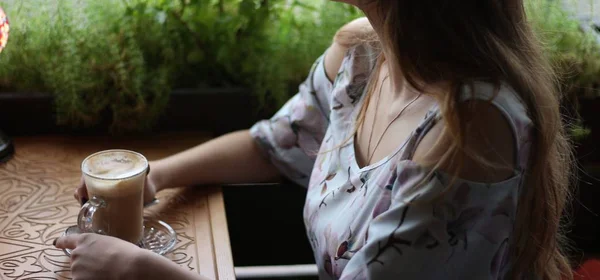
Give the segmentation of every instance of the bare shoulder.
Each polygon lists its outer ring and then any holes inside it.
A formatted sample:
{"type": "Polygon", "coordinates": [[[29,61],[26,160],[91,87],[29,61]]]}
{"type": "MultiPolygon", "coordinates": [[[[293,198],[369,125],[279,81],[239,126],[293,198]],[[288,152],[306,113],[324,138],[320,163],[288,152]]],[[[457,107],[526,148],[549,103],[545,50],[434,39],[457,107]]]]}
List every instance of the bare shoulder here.
{"type": "MultiPolygon", "coordinates": [[[[464,160],[463,166],[458,175],[462,179],[485,183],[492,183],[502,181],[512,176],[515,166],[516,142],[514,133],[509,121],[499,108],[490,102],[481,100],[473,100],[459,104],[458,110],[465,134],[465,143],[466,149],[459,151],[464,160]]],[[[454,138],[448,133],[445,122],[441,121],[436,124],[425,136],[416,149],[413,160],[424,166],[431,166],[441,161],[441,169],[445,171],[452,170],[453,163],[443,159],[443,155],[450,148],[454,138]]]]}
{"type": "Polygon", "coordinates": [[[369,40],[373,40],[375,35],[374,31],[370,23],[366,17],[362,17],[354,20],[341,27],[335,34],[331,47],[329,48],[325,57],[325,69],[328,77],[331,81],[335,77],[341,66],[341,64],[348,49],[356,45],[369,40]]]}
{"type": "Polygon", "coordinates": [[[365,17],[361,17],[350,22],[346,24],[335,33],[334,42],[338,44],[347,48],[365,41],[374,39],[374,30],[369,20],[365,17]]]}

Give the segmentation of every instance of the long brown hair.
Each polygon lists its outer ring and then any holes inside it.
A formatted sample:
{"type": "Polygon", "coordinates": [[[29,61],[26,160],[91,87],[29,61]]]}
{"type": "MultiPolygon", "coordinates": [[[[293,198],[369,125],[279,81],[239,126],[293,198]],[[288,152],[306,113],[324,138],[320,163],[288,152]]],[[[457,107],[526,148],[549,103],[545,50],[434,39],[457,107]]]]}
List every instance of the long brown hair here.
{"type": "MultiPolygon", "coordinates": [[[[499,86],[503,82],[508,83],[520,96],[525,103],[534,125],[532,150],[521,196],[513,234],[512,269],[509,274],[510,279],[534,276],[543,279],[572,279],[572,274],[568,260],[563,250],[565,244],[561,228],[562,217],[570,196],[570,184],[572,165],[572,154],[570,144],[565,134],[565,127],[559,111],[560,96],[556,76],[527,20],[523,0],[418,0],[364,0],[376,5],[384,21],[381,43],[393,51],[386,54],[386,60],[402,72],[403,79],[417,90],[423,90],[426,84],[450,83],[450,91],[436,97],[441,106],[446,133],[455,140],[453,145],[442,158],[454,163],[462,162],[460,151],[465,151],[464,141],[465,135],[460,116],[456,110],[459,91],[461,87],[477,79],[485,79],[499,86]]],[[[364,106],[357,120],[357,128],[364,120],[364,106]]]]}

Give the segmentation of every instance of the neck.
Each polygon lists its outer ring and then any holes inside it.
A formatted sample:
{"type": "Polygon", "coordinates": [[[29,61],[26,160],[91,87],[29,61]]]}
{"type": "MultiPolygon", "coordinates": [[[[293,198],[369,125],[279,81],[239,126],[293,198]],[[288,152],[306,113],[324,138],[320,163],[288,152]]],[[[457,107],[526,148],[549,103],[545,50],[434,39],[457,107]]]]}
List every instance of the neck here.
{"type": "Polygon", "coordinates": [[[444,92],[447,88],[447,84],[443,83],[436,85],[427,85],[420,91],[416,89],[406,81],[399,64],[394,62],[393,60],[398,60],[394,54],[396,52],[384,41],[385,35],[386,16],[377,6],[377,1],[365,1],[366,3],[357,5],[365,14],[375,32],[381,44],[383,59],[381,66],[380,79],[387,74],[389,74],[390,89],[396,96],[396,98],[405,99],[411,99],[421,92],[437,94],[444,92]]]}
{"type": "Polygon", "coordinates": [[[387,74],[388,74],[392,92],[399,93],[410,92],[414,92],[414,90],[408,90],[403,74],[398,63],[392,63],[395,56],[393,51],[388,44],[384,43],[385,25],[385,16],[377,7],[377,1],[368,1],[368,3],[363,5],[358,6],[365,14],[376,34],[381,45],[383,58],[383,62],[381,65],[381,73],[387,74]]]}

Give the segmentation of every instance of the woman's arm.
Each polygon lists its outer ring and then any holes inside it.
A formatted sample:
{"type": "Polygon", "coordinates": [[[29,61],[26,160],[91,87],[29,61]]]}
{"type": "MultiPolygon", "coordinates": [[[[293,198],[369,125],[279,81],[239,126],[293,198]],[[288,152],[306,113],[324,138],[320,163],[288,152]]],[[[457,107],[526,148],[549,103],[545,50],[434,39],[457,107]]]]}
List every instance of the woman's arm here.
{"type": "Polygon", "coordinates": [[[227,134],[185,151],[151,163],[151,171],[148,179],[153,182],[157,191],[167,188],[202,184],[221,183],[243,183],[270,182],[278,180],[279,172],[262,154],[248,130],[244,130],[227,134]]]}
{"type": "MultiPolygon", "coordinates": [[[[252,183],[277,181],[280,177],[280,171],[265,157],[248,130],[228,134],[178,154],[151,163],[152,171],[149,178],[155,185],[156,191],[171,187],[187,186],[192,185],[218,183],[252,183]]],[[[330,80],[334,79],[341,65],[345,54],[348,48],[365,40],[372,31],[372,27],[366,18],[360,18],[347,24],[338,31],[324,58],[324,65],[327,76],[330,80]]],[[[300,98],[305,104],[311,100],[300,98]]],[[[302,123],[301,119],[295,123],[302,123]]]]}
{"type": "MultiPolygon", "coordinates": [[[[346,51],[354,43],[347,38],[363,38],[359,31],[369,29],[368,21],[364,18],[352,22],[341,28],[325,56],[316,61],[314,66],[319,65],[325,68],[313,67],[307,79],[300,87],[299,93],[287,102],[271,120],[266,120],[255,124],[253,134],[250,129],[230,133],[166,158],[150,162],[151,171],[146,182],[144,197],[146,203],[151,202],[159,191],[168,188],[196,185],[274,182],[279,180],[284,175],[297,182],[304,183],[312,170],[311,155],[320,145],[321,138],[325,132],[329,107],[329,93],[332,86],[331,82],[340,68],[346,51]],[[321,73],[326,73],[324,78],[321,73]]],[[[80,184],[75,191],[74,197],[83,203],[87,200],[87,190],[82,179],[80,184]]]]}
{"type": "Polygon", "coordinates": [[[366,42],[370,42],[376,40],[377,37],[375,32],[369,21],[366,17],[361,17],[346,24],[336,32],[333,42],[329,49],[325,58],[325,67],[328,78],[333,81],[335,79],[347,50],[353,46],[366,42]]]}

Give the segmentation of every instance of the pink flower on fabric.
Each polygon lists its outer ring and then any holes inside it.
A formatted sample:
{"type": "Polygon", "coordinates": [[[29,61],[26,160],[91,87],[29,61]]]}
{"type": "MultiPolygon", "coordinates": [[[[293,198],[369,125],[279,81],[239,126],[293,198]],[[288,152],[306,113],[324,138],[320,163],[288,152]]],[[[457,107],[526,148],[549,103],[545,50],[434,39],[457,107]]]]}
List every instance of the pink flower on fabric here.
{"type": "Polygon", "coordinates": [[[336,240],[335,236],[332,236],[331,225],[329,224],[323,233],[324,237],[324,242],[329,246],[321,246],[321,252],[322,268],[329,276],[334,277],[334,266],[335,262],[330,251],[334,251],[336,248],[328,248],[334,246],[335,246],[334,241],[336,240]]]}
{"type": "Polygon", "coordinates": [[[273,136],[275,144],[279,147],[283,149],[290,149],[296,146],[298,138],[292,128],[292,125],[287,117],[281,117],[271,122],[271,128],[273,131],[273,136]]]}
{"type": "Polygon", "coordinates": [[[319,139],[315,139],[315,137],[306,131],[300,130],[298,133],[297,145],[308,155],[312,158],[316,158],[317,155],[319,151],[320,146],[320,142],[316,141],[319,139]]]}
{"type": "MultiPolygon", "coordinates": [[[[390,168],[388,172],[378,172],[377,176],[377,180],[375,182],[376,186],[382,189],[384,189],[389,185],[393,185],[395,182],[397,178],[397,169],[395,168],[390,168]]],[[[394,164],[390,164],[394,166],[396,165],[394,164]]]]}
{"type": "Polygon", "coordinates": [[[401,186],[404,188],[409,188],[418,185],[422,180],[428,173],[427,171],[418,164],[412,161],[404,161],[397,165],[397,177],[393,184],[396,186],[401,186]]]}
{"type": "Polygon", "coordinates": [[[490,270],[492,278],[490,279],[498,279],[502,270],[506,265],[508,262],[509,248],[508,243],[508,239],[505,239],[500,246],[496,252],[492,260],[490,270]]]}
{"type": "Polygon", "coordinates": [[[501,242],[510,235],[510,231],[512,230],[513,220],[513,211],[516,206],[512,196],[508,196],[498,204],[495,209],[492,210],[491,215],[487,220],[485,224],[477,229],[477,232],[485,238],[491,243],[497,244],[501,242]]]}
{"type": "Polygon", "coordinates": [[[485,224],[476,230],[478,234],[481,234],[488,242],[496,244],[500,242],[507,237],[510,233],[510,229],[512,229],[512,223],[510,219],[503,217],[498,216],[494,218],[489,218],[485,224]]]}
{"type": "Polygon", "coordinates": [[[374,219],[389,209],[391,205],[391,191],[386,189],[384,189],[383,191],[382,189],[382,194],[377,203],[373,211],[372,218],[374,219]]]}
{"type": "Polygon", "coordinates": [[[298,98],[297,100],[296,98],[292,104],[290,111],[290,118],[295,121],[302,120],[304,120],[306,115],[307,115],[307,105],[304,99],[302,98],[298,98]]]}
{"type": "Polygon", "coordinates": [[[324,120],[326,119],[323,115],[319,108],[316,107],[311,104],[307,104],[304,99],[297,99],[292,105],[290,115],[292,122],[296,122],[300,124],[303,128],[312,133],[315,133],[314,137],[318,138],[322,140],[324,138],[325,130],[324,120]]]}

